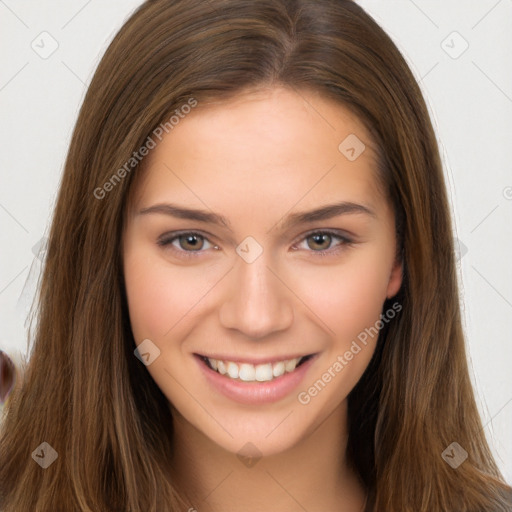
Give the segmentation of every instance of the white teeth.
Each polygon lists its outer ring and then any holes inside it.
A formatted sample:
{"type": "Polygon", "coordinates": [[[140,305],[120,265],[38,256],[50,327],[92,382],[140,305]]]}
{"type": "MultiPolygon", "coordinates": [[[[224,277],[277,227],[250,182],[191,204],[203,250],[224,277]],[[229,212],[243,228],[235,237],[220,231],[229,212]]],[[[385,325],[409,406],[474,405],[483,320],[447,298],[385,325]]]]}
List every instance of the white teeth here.
{"type": "Polygon", "coordinates": [[[217,370],[220,374],[225,375],[227,372],[225,365],[223,361],[217,361],[217,370]]]}
{"type": "Polygon", "coordinates": [[[299,360],[300,359],[296,358],[294,359],[285,361],[284,363],[286,372],[290,372],[294,370],[299,360]]]}
{"type": "Polygon", "coordinates": [[[272,366],[269,362],[269,364],[261,364],[256,366],[255,377],[257,381],[267,381],[272,380],[273,376],[272,366]]]}
{"type": "MultiPolygon", "coordinates": [[[[246,381],[254,381],[255,379],[255,367],[251,364],[242,363],[240,366],[239,376],[241,380],[246,381]]],[[[231,363],[234,364],[236,363],[231,363]]]]}
{"type": "Polygon", "coordinates": [[[283,375],[285,372],[285,366],[284,362],[278,362],[273,364],[273,376],[276,377],[283,375]]]}
{"type": "Polygon", "coordinates": [[[239,370],[238,365],[232,362],[228,362],[227,365],[227,374],[228,374],[230,378],[234,379],[238,378],[239,374],[239,370]]]}
{"type": "Polygon", "coordinates": [[[252,382],[256,381],[261,382],[270,381],[286,373],[294,371],[302,357],[292,359],[281,361],[274,363],[268,363],[255,365],[246,363],[237,363],[230,361],[225,361],[208,358],[209,365],[219,373],[231,379],[239,379],[246,382],[252,382]]]}

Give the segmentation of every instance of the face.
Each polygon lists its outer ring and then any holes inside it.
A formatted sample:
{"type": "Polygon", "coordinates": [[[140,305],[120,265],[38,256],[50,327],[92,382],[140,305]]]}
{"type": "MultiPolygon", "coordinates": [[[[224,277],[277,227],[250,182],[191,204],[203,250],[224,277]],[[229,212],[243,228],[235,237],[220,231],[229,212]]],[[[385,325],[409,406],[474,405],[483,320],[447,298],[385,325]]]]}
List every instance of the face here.
{"type": "Polygon", "coordinates": [[[201,105],[182,119],[146,157],[144,173],[138,181],[123,233],[123,263],[131,326],[137,346],[142,342],[149,372],[169,401],[174,414],[214,443],[234,453],[247,443],[253,443],[264,456],[279,453],[301,442],[337,408],[346,404],[346,398],[363,373],[374,351],[384,301],[398,292],[402,280],[401,266],[395,261],[396,247],[393,210],[377,185],[375,152],[363,125],[345,108],[312,92],[297,93],[281,87],[241,95],[228,101],[201,105]]]}

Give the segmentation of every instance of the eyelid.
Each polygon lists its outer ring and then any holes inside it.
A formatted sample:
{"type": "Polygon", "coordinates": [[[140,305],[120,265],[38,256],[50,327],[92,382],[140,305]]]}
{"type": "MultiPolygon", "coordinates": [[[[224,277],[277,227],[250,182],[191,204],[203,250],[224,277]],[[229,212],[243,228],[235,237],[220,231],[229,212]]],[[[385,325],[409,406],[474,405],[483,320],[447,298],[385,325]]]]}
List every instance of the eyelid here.
{"type": "MultiPolygon", "coordinates": [[[[293,245],[315,234],[326,234],[335,237],[339,238],[347,243],[355,241],[355,237],[346,232],[346,231],[334,228],[315,228],[317,229],[312,229],[298,236],[293,243],[293,245]]],[[[320,252],[319,250],[314,252],[320,252]]]]}
{"type": "Polygon", "coordinates": [[[184,255],[193,257],[202,253],[206,251],[202,250],[194,251],[187,251],[173,247],[172,242],[173,242],[183,235],[197,235],[206,241],[214,246],[216,246],[215,242],[210,241],[209,237],[213,235],[203,233],[199,230],[180,230],[162,234],[157,240],[157,244],[163,248],[170,246],[173,251],[184,255]]]}
{"type": "Polygon", "coordinates": [[[303,234],[293,243],[292,248],[294,248],[299,243],[306,242],[309,237],[316,234],[327,235],[332,238],[336,238],[340,240],[340,242],[327,249],[315,251],[306,249],[306,252],[310,253],[318,257],[324,257],[337,254],[341,251],[356,244],[354,238],[343,231],[338,229],[326,228],[319,228],[317,229],[313,229],[303,234]]]}
{"type": "MultiPolygon", "coordinates": [[[[298,236],[292,244],[293,249],[300,242],[304,241],[311,236],[315,234],[325,234],[338,239],[342,241],[333,247],[323,250],[317,251],[311,250],[307,250],[307,252],[320,256],[337,253],[342,248],[352,246],[355,242],[353,236],[348,234],[343,230],[331,228],[319,228],[312,229],[298,236]]],[[[160,236],[157,241],[158,245],[164,248],[170,246],[173,251],[185,257],[196,257],[207,251],[202,250],[192,251],[187,251],[175,248],[172,243],[182,235],[197,235],[216,247],[217,245],[209,239],[210,234],[206,234],[200,230],[180,230],[166,233],[160,236]]]]}

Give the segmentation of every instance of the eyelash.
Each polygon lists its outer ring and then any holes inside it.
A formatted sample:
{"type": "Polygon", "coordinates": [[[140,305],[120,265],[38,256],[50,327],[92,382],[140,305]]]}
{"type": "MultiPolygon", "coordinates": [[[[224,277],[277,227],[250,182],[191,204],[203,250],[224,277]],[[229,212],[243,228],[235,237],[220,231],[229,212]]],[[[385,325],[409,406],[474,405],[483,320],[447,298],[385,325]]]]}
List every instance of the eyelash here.
{"type": "MultiPolygon", "coordinates": [[[[320,251],[309,250],[316,256],[323,257],[336,254],[345,247],[351,247],[354,242],[350,239],[336,231],[327,229],[325,230],[319,230],[306,233],[295,245],[306,240],[314,235],[328,235],[341,241],[335,248],[331,248],[320,251]]],[[[187,235],[194,235],[210,242],[207,237],[198,232],[190,231],[181,231],[163,235],[157,242],[158,245],[162,247],[171,246],[173,252],[180,254],[180,257],[191,258],[198,257],[205,250],[189,251],[181,249],[177,249],[172,246],[172,242],[179,239],[180,236],[187,235]],[[172,235],[170,239],[168,235],[172,235]]]]}

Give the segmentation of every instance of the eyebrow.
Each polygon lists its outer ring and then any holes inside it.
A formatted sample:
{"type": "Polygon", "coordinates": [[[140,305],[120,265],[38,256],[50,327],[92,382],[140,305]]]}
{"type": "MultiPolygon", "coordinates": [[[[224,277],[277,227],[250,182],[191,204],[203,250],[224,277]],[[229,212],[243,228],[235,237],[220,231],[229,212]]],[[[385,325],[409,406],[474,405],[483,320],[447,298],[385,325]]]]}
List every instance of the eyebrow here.
{"type": "MultiPolygon", "coordinates": [[[[343,201],[337,203],[325,205],[312,210],[290,214],[284,218],[281,228],[288,229],[297,225],[310,223],[317,221],[330,219],[341,215],[352,214],[364,214],[376,218],[377,216],[374,210],[368,206],[356,203],[343,201]]],[[[168,203],[160,203],[140,210],[136,215],[157,214],[162,214],[171,216],[177,218],[191,220],[223,226],[231,231],[231,223],[223,216],[213,212],[204,210],[190,208],[168,203]]]]}

